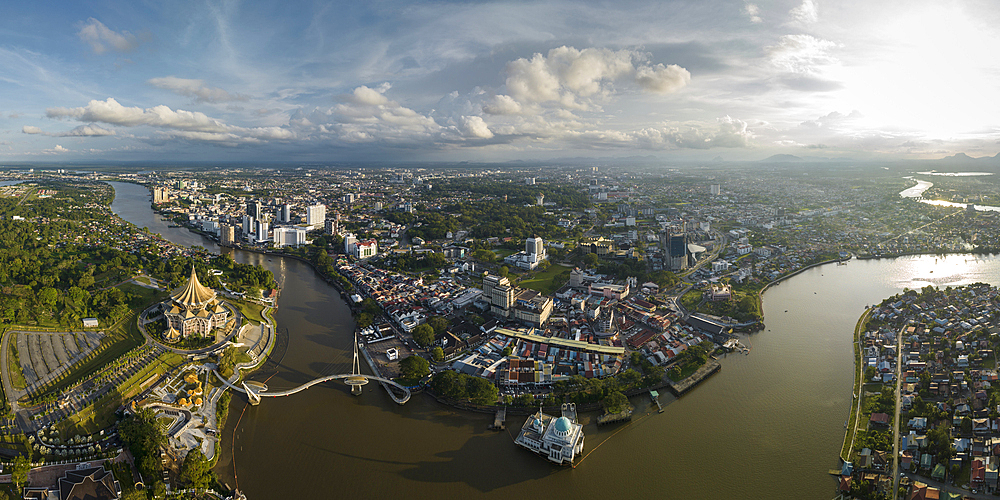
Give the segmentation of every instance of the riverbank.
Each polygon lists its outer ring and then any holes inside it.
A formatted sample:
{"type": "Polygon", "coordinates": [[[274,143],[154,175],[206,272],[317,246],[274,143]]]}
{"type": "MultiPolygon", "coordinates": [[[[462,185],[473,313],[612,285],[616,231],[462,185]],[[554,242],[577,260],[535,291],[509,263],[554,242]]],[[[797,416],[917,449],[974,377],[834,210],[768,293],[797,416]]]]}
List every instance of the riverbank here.
{"type": "MultiPolygon", "coordinates": [[[[678,382],[667,382],[666,386],[676,397],[680,397],[714,374],[721,370],[721,364],[715,358],[709,358],[704,365],[700,367],[688,377],[678,382]]],[[[657,388],[650,388],[644,390],[655,389],[657,388]]]]}
{"type": "Polygon", "coordinates": [[[849,461],[851,453],[853,452],[853,445],[857,435],[857,428],[859,424],[859,415],[862,399],[861,394],[861,390],[863,386],[863,367],[862,363],[860,338],[861,332],[867,324],[868,318],[873,310],[869,308],[862,314],[857,323],[854,332],[854,340],[855,378],[853,386],[853,399],[846,428],[844,442],[840,456],[843,461],[849,461]]]}

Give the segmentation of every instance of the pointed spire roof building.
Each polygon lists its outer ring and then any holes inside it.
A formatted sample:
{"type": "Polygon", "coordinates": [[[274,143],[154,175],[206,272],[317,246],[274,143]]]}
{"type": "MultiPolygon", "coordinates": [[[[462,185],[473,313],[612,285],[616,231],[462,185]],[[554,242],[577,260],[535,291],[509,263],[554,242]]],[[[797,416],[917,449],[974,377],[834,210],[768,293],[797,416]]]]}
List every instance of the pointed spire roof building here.
{"type": "Polygon", "coordinates": [[[171,296],[176,303],[189,307],[197,307],[206,305],[214,299],[216,295],[215,291],[210,288],[201,285],[196,274],[194,266],[192,266],[190,279],[186,285],[175,290],[171,296]]]}

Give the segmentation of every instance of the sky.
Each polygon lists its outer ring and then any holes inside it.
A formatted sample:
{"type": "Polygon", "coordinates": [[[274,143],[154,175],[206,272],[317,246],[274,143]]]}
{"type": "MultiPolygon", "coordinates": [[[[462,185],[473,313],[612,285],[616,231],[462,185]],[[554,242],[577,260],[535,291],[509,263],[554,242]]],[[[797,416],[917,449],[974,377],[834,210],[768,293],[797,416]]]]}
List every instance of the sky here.
{"type": "Polygon", "coordinates": [[[564,2],[230,1],[67,1],[6,3],[0,21],[0,161],[257,161],[266,162],[543,160],[553,158],[650,156],[666,160],[755,160],[773,155],[886,160],[936,158],[963,152],[976,157],[1000,153],[1000,9],[993,1],[745,0],[564,2]]]}

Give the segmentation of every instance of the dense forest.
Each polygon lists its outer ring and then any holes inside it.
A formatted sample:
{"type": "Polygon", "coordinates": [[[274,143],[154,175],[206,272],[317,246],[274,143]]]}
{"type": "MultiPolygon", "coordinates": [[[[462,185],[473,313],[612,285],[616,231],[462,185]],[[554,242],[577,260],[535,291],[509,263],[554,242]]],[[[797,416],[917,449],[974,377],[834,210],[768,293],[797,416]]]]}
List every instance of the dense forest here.
{"type": "Polygon", "coordinates": [[[189,276],[192,263],[197,267],[200,279],[208,286],[217,288],[221,286],[217,277],[208,272],[209,266],[222,270],[231,289],[251,292],[274,286],[274,279],[270,272],[256,266],[236,263],[229,256],[217,256],[209,264],[197,259],[179,257],[168,260],[149,253],[135,254],[105,246],[75,245],[72,235],[79,233],[80,225],[106,214],[98,208],[83,208],[82,202],[108,204],[114,195],[107,184],[70,185],[41,183],[29,191],[29,197],[39,189],[57,190],[56,196],[21,203],[24,197],[0,198],[0,323],[32,324],[54,326],[78,325],[83,317],[96,317],[104,324],[111,324],[124,317],[129,311],[146,305],[151,293],[137,287],[117,287],[119,283],[143,271],[162,280],[171,287],[184,283],[189,276]],[[13,214],[21,214],[26,220],[12,220],[13,214]],[[46,217],[46,223],[39,223],[34,217],[46,217]]]}

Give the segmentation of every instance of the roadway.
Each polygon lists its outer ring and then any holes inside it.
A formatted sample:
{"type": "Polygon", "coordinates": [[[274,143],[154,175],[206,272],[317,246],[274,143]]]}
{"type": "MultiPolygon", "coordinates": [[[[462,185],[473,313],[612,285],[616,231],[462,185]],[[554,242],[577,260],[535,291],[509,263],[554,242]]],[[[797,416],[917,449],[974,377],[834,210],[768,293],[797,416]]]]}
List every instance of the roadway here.
{"type": "Polygon", "coordinates": [[[905,325],[898,331],[897,348],[896,378],[895,399],[895,407],[893,425],[893,493],[898,492],[899,480],[899,466],[900,456],[899,452],[900,438],[899,434],[901,406],[900,402],[901,390],[902,344],[903,334],[907,325],[905,325]]]}

